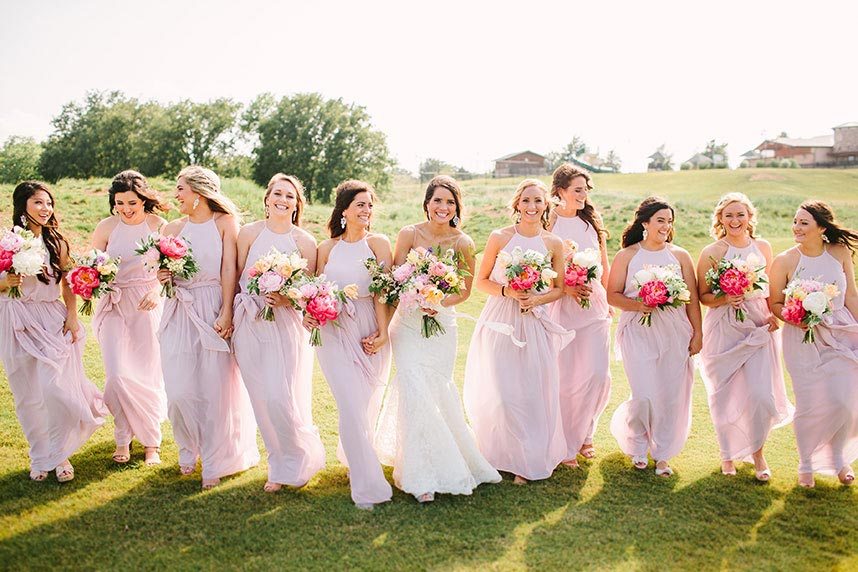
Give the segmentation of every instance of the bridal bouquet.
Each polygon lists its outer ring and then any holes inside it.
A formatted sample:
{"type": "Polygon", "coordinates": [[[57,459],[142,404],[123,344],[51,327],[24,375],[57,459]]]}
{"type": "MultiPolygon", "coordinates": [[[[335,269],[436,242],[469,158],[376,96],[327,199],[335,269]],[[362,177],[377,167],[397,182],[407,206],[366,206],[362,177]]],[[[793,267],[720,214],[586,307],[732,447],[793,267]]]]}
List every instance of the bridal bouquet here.
{"type": "Polygon", "coordinates": [[[442,252],[440,248],[423,249],[419,247],[410,250],[406,258],[406,262],[393,270],[392,276],[398,287],[399,307],[406,311],[410,311],[419,308],[423,311],[422,322],[422,334],[425,339],[446,332],[435,316],[428,315],[425,310],[438,310],[441,306],[441,302],[448,296],[461,293],[465,288],[465,277],[470,274],[461,268],[462,256],[451,249],[442,252]]]}
{"type": "MultiPolygon", "coordinates": [[[[524,251],[519,247],[514,247],[512,254],[502,250],[498,253],[497,260],[502,267],[510,288],[517,291],[528,292],[537,292],[549,288],[552,280],[558,275],[552,268],[550,257],[531,249],[524,251]]],[[[522,313],[527,312],[522,309],[522,313]]]]}
{"type": "Polygon", "coordinates": [[[73,293],[83,298],[83,303],[80,309],[80,313],[88,316],[92,314],[92,298],[98,298],[102,295],[113,290],[110,284],[115,280],[121,257],[112,258],[106,253],[96,248],[75,260],[76,265],[69,273],[66,278],[73,293]]]}
{"type": "MultiPolygon", "coordinates": [[[[705,279],[716,298],[727,295],[732,296],[747,296],[756,291],[764,291],[764,285],[768,283],[768,278],[765,272],[765,261],[760,259],[757,255],[752,253],[744,260],[740,258],[730,259],[723,258],[717,261],[713,258],[709,258],[715,266],[706,272],[705,279]]],[[[740,307],[735,310],[735,316],[738,321],[744,321],[746,316],[744,309],[740,307]]]]}
{"type": "MultiPolygon", "coordinates": [[[[368,271],[371,279],[368,289],[370,293],[377,296],[379,301],[383,304],[394,305],[398,302],[400,293],[404,282],[397,282],[390,270],[386,269],[384,263],[379,261],[375,258],[369,258],[365,260],[364,264],[368,271]]],[[[401,271],[399,276],[402,277],[401,271]]]]}
{"type": "MultiPolygon", "coordinates": [[[[35,276],[42,272],[47,252],[40,238],[36,238],[32,232],[21,227],[15,226],[9,230],[5,230],[0,238],[0,272],[11,272],[23,276],[35,276]]],[[[8,295],[12,298],[21,298],[21,292],[18,286],[9,287],[8,295]]]]}
{"type": "Polygon", "coordinates": [[[808,326],[803,338],[803,343],[811,343],[815,341],[814,327],[823,321],[824,317],[832,312],[831,301],[839,295],[839,290],[835,284],[828,284],[815,280],[793,279],[783,292],[786,298],[782,311],[782,316],[786,322],[799,326],[808,326]]]}
{"type": "MultiPolygon", "coordinates": [[[[358,290],[355,284],[348,285],[341,289],[321,275],[317,277],[306,276],[288,290],[287,294],[295,308],[316,319],[321,327],[330,322],[336,325],[340,314],[346,301],[358,298],[358,290]]],[[[310,346],[322,346],[320,328],[313,328],[311,331],[310,346]]]]}
{"type": "MultiPolygon", "coordinates": [[[[576,286],[589,284],[594,280],[600,280],[603,272],[601,264],[601,253],[598,249],[589,248],[579,252],[577,243],[570,240],[564,242],[566,253],[566,261],[564,283],[568,286],[576,286]]],[[[578,301],[581,308],[588,309],[591,305],[589,298],[583,298],[578,301]]]]}
{"type": "MultiPolygon", "coordinates": [[[[678,265],[647,265],[633,275],[633,283],[639,290],[637,299],[643,301],[645,305],[657,309],[661,309],[669,307],[676,308],[690,302],[690,292],[682,277],[681,270],[678,265]]],[[[638,323],[651,328],[652,321],[651,314],[643,314],[638,323]]]]}
{"type": "MultiPolygon", "coordinates": [[[[163,235],[156,233],[152,233],[139,243],[135,252],[143,257],[143,265],[147,270],[154,271],[161,269],[169,270],[174,276],[186,280],[190,278],[199,271],[198,263],[193,257],[189,242],[182,237],[163,235]]],[[[171,281],[162,286],[162,294],[169,298],[174,296],[174,285],[171,281]]]]}
{"type": "MultiPolygon", "coordinates": [[[[300,256],[297,252],[287,255],[280,252],[273,246],[268,253],[257,259],[248,271],[249,278],[247,286],[248,293],[263,295],[276,292],[286,294],[293,285],[297,278],[307,267],[308,261],[300,256]]],[[[265,304],[256,317],[268,321],[275,321],[273,307],[265,304]]]]}

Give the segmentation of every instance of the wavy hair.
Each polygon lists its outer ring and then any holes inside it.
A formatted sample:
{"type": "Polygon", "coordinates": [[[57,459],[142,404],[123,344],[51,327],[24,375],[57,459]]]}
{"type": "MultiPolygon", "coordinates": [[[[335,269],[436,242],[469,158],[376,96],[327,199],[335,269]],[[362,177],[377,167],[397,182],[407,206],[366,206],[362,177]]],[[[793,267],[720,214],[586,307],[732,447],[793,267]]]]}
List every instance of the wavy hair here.
{"type": "MultiPolygon", "coordinates": [[[[289,182],[296,190],[296,208],[292,217],[292,223],[300,227],[302,215],[305,204],[305,190],[301,181],[295,176],[282,173],[277,173],[268,181],[267,190],[264,196],[263,203],[267,200],[271,193],[276,182],[289,182]]],[[[265,218],[268,218],[267,213],[265,218]]]]}
{"type": "Polygon", "coordinates": [[[749,216],[748,225],[749,235],[751,239],[757,238],[756,234],[757,218],[757,211],[750,199],[745,194],[738,192],[732,192],[722,196],[716,206],[712,216],[712,224],[710,230],[710,235],[717,240],[724,238],[727,233],[720,219],[724,209],[731,204],[737,202],[745,206],[749,216]]]}
{"type": "Polygon", "coordinates": [[[518,212],[518,205],[524,191],[529,187],[534,186],[542,190],[546,201],[546,208],[541,218],[541,222],[544,229],[548,229],[548,220],[551,207],[551,203],[547,200],[549,195],[549,191],[545,185],[540,179],[528,178],[519,183],[508,206],[511,211],[511,215],[514,221],[517,222],[516,215],[518,212]]]}
{"type": "Polygon", "coordinates": [[[853,256],[858,248],[858,234],[855,230],[843,227],[835,219],[833,210],[827,203],[817,200],[807,200],[800,204],[799,209],[804,210],[810,214],[818,225],[823,228],[823,235],[829,243],[842,245],[848,248],[852,252],[853,256]]]}
{"type": "MultiPolygon", "coordinates": [[[[561,200],[560,190],[569,188],[574,179],[578,177],[584,177],[586,187],[590,192],[593,188],[591,176],[585,171],[580,169],[569,163],[563,163],[553,171],[552,179],[551,196],[561,200]]],[[[610,233],[604,226],[601,218],[596,211],[588,195],[585,201],[584,207],[577,212],[577,216],[586,223],[594,228],[600,240],[603,238],[606,240],[610,237],[610,233]]]]}
{"type": "MultiPolygon", "coordinates": [[[[69,245],[58,229],[59,224],[54,211],[46,224],[42,225],[30,217],[26,211],[28,201],[37,191],[44,191],[50,199],[52,204],[55,204],[53,196],[45,182],[31,180],[22,182],[16,186],[13,192],[13,209],[12,220],[13,226],[21,226],[26,228],[28,223],[35,226],[42,226],[42,239],[49,256],[50,276],[54,278],[57,284],[61,281],[64,270],[61,265],[60,258],[60,253],[64,244],[67,253],[69,249],[69,245]]],[[[41,272],[36,278],[45,284],[50,284],[49,277],[41,272]]]]}
{"type": "Polygon", "coordinates": [[[212,211],[232,215],[240,222],[241,215],[237,207],[221,190],[220,179],[214,171],[197,165],[192,165],[181,170],[177,177],[184,179],[187,185],[196,193],[206,199],[209,207],[212,211]]]}
{"type": "Polygon", "coordinates": [[[426,190],[423,203],[423,210],[429,220],[428,209],[428,205],[434,195],[435,189],[439,187],[446,189],[453,195],[456,207],[456,212],[455,217],[458,217],[459,221],[454,223],[454,219],[449,220],[449,226],[454,227],[461,223],[462,215],[462,207],[461,190],[457,181],[452,177],[445,175],[438,175],[429,181],[426,190]]]}
{"type": "Polygon", "coordinates": [[[357,194],[364,192],[368,192],[374,202],[376,198],[375,190],[371,184],[360,180],[348,180],[339,184],[335,190],[335,202],[334,207],[327,225],[332,239],[344,234],[345,230],[340,222],[344,211],[347,210],[354,200],[357,194]]]}
{"type": "MultiPolygon", "coordinates": [[[[623,248],[629,247],[642,241],[644,229],[643,223],[649,221],[655,213],[661,210],[668,209],[674,217],[674,209],[665,199],[656,196],[652,196],[645,199],[640,203],[635,212],[635,219],[623,230],[621,243],[623,248]]],[[[674,231],[672,227],[667,238],[667,242],[672,242],[674,235],[674,231]]]]}
{"type": "Polygon", "coordinates": [[[114,178],[108,191],[108,198],[111,214],[115,206],[115,196],[117,193],[130,192],[134,192],[144,204],[144,212],[153,214],[156,209],[162,212],[167,212],[171,208],[169,204],[165,202],[160,193],[149,186],[145,177],[140,173],[134,170],[126,170],[117,174],[114,178]]]}

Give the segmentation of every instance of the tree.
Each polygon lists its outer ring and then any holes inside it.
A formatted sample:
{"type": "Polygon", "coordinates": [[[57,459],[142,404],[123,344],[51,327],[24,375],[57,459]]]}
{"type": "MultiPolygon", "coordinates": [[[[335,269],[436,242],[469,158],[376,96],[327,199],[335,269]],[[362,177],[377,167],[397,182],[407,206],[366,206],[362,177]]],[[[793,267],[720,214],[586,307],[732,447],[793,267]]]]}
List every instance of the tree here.
{"type": "Polygon", "coordinates": [[[673,169],[672,154],[667,153],[665,149],[666,145],[662,143],[653,154],[655,156],[648,165],[648,170],[653,171],[669,171],[673,169]]]}
{"type": "Polygon", "coordinates": [[[572,158],[577,158],[588,152],[589,148],[580,136],[575,135],[569,143],[564,148],[559,151],[551,152],[547,154],[547,158],[550,164],[551,168],[555,168],[565,162],[571,162],[572,158]]]}
{"type": "Polygon", "coordinates": [[[726,166],[728,161],[727,148],[727,143],[717,143],[715,139],[708,142],[704,151],[703,154],[708,157],[713,161],[713,168],[718,168],[721,166],[726,166]]]}
{"type": "Polygon", "coordinates": [[[387,187],[394,163],[389,154],[384,134],[372,128],[370,118],[364,107],[344,103],[341,99],[327,100],[317,93],[306,93],[282,98],[274,107],[268,107],[268,101],[258,99],[250,106],[259,113],[259,117],[245,117],[244,126],[257,124],[258,143],[255,148],[254,181],[264,185],[275,172],[284,172],[296,175],[305,185],[309,200],[328,201],[334,188],[343,180],[354,178],[366,180],[381,190],[387,187]]]}
{"type": "Polygon", "coordinates": [[[622,162],[620,158],[617,153],[612,149],[608,154],[605,160],[604,165],[610,168],[616,172],[620,172],[622,162]]]}
{"type": "Polygon", "coordinates": [[[42,147],[32,138],[12,136],[5,142],[0,150],[0,183],[14,184],[24,180],[39,178],[38,170],[42,147]]]}

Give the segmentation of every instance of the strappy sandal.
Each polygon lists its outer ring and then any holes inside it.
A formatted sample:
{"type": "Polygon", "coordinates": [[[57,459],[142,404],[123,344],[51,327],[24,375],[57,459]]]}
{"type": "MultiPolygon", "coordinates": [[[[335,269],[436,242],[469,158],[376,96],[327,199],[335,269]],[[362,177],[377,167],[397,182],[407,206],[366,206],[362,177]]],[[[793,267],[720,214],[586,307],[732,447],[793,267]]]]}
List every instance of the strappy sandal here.
{"type": "Polygon", "coordinates": [[[848,486],[852,485],[855,479],[855,475],[854,472],[850,466],[844,466],[838,474],[838,478],[840,482],[844,485],[848,486]]]}
{"type": "Polygon", "coordinates": [[[723,461],[721,467],[721,471],[722,475],[729,476],[737,476],[737,471],[733,462],[731,461],[723,461]],[[729,468],[724,466],[729,462],[729,468]]]}
{"type": "Polygon", "coordinates": [[[674,473],[672,469],[669,465],[663,468],[659,468],[656,464],[655,472],[656,476],[663,477],[667,478],[672,476],[674,473]]]}
{"type": "Polygon", "coordinates": [[[416,498],[419,503],[426,503],[431,502],[435,500],[434,493],[430,492],[428,492],[423,494],[416,497],[416,498]]]}
{"type": "Polygon", "coordinates": [[[161,464],[160,451],[160,447],[156,446],[151,447],[144,447],[144,451],[145,459],[144,463],[148,466],[152,466],[161,464]]]}
{"type": "Polygon", "coordinates": [[[40,482],[45,481],[48,476],[49,472],[43,471],[31,470],[29,474],[29,479],[35,482],[40,482]]]}
{"type": "Polygon", "coordinates": [[[592,459],[596,457],[596,452],[593,444],[589,444],[585,443],[579,451],[579,454],[586,459],[592,459]]]}
{"type": "Polygon", "coordinates": [[[283,485],[275,482],[267,481],[263,488],[264,492],[269,493],[275,493],[281,490],[283,485]]]}
{"type": "Polygon", "coordinates": [[[186,476],[193,474],[195,470],[195,466],[186,466],[180,465],[179,467],[181,475],[186,476]]]}
{"type": "Polygon", "coordinates": [[[65,463],[56,467],[55,471],[58,482],[63,483],[68,482],[74,479],[74,469],[70,462],[66,461],[65,463]]]}
{"type": "Polygon", "coordinates": [[[125,464],[129,462],[131,458],[131,443],[129,443],[127,447],[127,452],[121,452],[118,446],[112,456],[112,460],[118,464],[125,464]]]}
{"type": "Polygon", "coordinates": [[[574,459],[564,460],[561,464],[573,469],[577,468],[581,467],[580,466],[577,460],[577,459],[572,458],[574,459]]]}
{"type": "Polygon", "coordinates": [[[758,481],[763,482],[767,482],[771,479],[772,475],[771,469],[767,467],[767,468],[761,471],[755,470],[755,477],[758,481]]]}
{"type": "Polygon", "coordinates": [[[518,475],[515,475],[513,482],[514,485],[523,486],[528,484],[528,482],[525,478],[518,475]]]}
{"type": "Polygon", "coordinates": [[[632,456],[632,462],[634,467],[639,470],[645,470],[648,465],[648,460],[646,456],[632,456]]]}
{"type": "Polygon", "coordinates": [[[803,488],[815,488],[815,483],[813,473],[799,473],[798,482],[799,486],[803,488]],[[803,476],[809,478],[809,481],[802,481],[803,476]]]}

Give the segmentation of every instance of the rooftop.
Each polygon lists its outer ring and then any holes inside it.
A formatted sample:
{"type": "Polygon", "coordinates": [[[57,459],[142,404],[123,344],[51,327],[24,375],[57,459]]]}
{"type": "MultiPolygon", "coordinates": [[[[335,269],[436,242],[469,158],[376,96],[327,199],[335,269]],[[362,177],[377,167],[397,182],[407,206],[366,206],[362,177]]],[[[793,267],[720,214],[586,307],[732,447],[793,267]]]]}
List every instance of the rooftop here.
{"type": "Polygon", "coordinates": [[[810,138],[800,138],[780,137],[766,141],[792,147],[833,147],[834,141],[833,134],[829,134],[810,138]]]}

